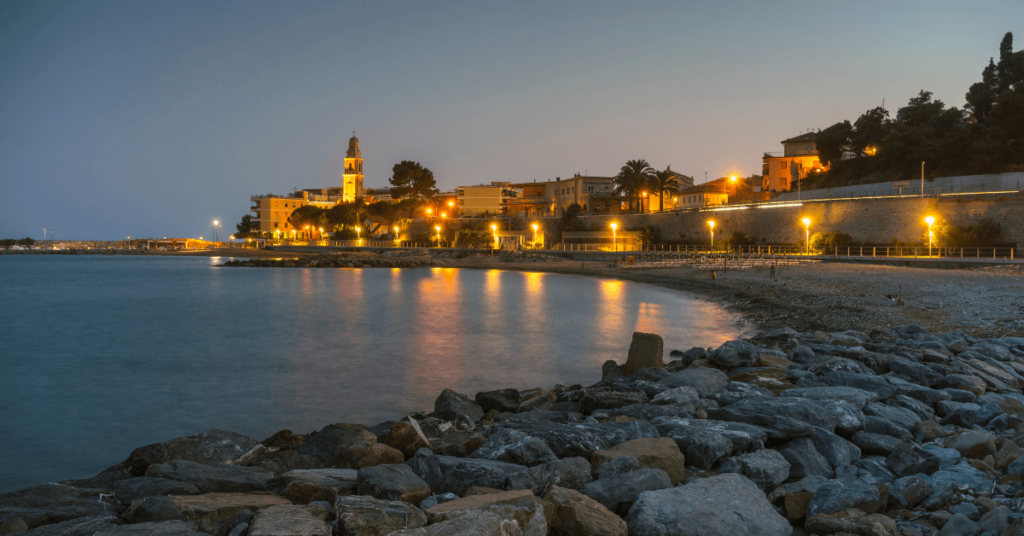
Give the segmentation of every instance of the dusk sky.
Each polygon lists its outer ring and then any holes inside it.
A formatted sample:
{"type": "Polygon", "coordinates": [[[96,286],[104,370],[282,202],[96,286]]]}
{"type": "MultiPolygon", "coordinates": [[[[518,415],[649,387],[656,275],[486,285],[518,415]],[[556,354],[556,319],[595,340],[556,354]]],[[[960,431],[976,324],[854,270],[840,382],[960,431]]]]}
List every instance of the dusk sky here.
{"type": "Polygon", "coordinates": [[[781,150],[780,140],[849,119],[883,102],[893,112],[923,88],[951,106],[962,107],[968,86],[977,81],[1006,31],[1020,31],[1015,49],[1024,45],[1024,15],[1020,1],[776,2],[404,2],[24,1],[0,1],[0,238],[42,237],[42,227],[55,229],[57,240],[209,236],[212,219],[222,220],[226,236],[249,209],[251,195],[339,185],[342,159],[353,129],[361,141],[367,187],[385,187],[394,163],[413,159],[433,170],[441,189],[500,180],[539,181],[583,173],[610,177],[628,159],[643,158],[660,170],[667,165],[702,182],[731,172],[760,174],[762,153],[781,150]]]}

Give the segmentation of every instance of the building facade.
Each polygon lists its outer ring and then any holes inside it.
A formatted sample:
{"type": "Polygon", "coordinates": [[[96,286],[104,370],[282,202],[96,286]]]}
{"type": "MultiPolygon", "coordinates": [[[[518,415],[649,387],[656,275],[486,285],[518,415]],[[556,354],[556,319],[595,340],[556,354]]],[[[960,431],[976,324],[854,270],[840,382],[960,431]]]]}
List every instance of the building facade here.
{"type": "Polygon", "coordinates": [[[523,191],[515,188],[508,182],[493,182],[488,185],[462,186],[458,187],[456,192],[458,215],[463,216],[472,216],[506,214],[509,202],[520,197],[523,191]]]}
{"type": "Polygon", "coordinates": [[[783,192],[796,189],[797,183],[809,174],[827,170],[827,167],[823,167],[819,159],[816,147],[816,133],[807,133],[802,135],[781,141],[784,147],[783,153],[764,153],[763,157],[762,178],[762,190],[767,191],[783,192]]]}
{"type": "Polygon", "coordinates": [[[251,196],[252,205],[250,211],[256,214],[251,220],[252,224],[252,231],[262,233],[280,234],[289,233],[295,230],[288,224],[288,219],[293,211],[300,207],[308,204],[308,192],[302,191],[286,196],[270,194],[251,196]]]}
{"type": "Polygon", "coordinates": [[[520,197],[508,200],[507,206],[509,215],[517,217],[545,217],[551,215],[552,205],[546,193],[548,182],[519,183],[510,185],[515,189],[522,190],[520,197]]]}
{"type": "Polygon", "coordinates": [[[349,141],[349,145],[344,162],[345,166],[342,175],[343,202],[350,202],[354,201],[356,197],[362,197],[364,194],[363,181],[364,183],[363,166],[363,161],[359,144],[359,140],[353,135],[349,141]]]}
{"type": "Polygon", "coordinates": [[[708,183],[681,190],[677,196],[676,207],[681,209],[688,208],[701,208],[710,206],[723,205],[728,203],[728,194],[719,184],[708,183]]]}
{"type": "Polygon", "coordinates": [[[546,183],[546,196],[551,202],[551,216],[561,216],[568,207],[574,203],[579,205],[583,211],[590,211],[592,204],[591,197],[607,197],[614,190],[613,177],[582,176],[578,174],[568,179],[558,179],[546,183]]]}

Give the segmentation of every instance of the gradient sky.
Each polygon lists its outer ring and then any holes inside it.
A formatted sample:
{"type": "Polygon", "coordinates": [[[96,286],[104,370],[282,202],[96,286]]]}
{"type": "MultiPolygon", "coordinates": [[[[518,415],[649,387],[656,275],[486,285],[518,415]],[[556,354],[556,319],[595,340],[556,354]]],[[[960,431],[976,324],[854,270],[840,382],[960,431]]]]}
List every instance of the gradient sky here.
{"type": "Polygon", "coordinates": [[[391,167],[400,160],[416,160],[433,170],[441,189],[499,180],[530,181],[582,173],[612,176],[627,159],[644,158],[660,170],[667,165],[700,181],[732,172],[760,173],[762,152],[781,150],[780,140],[848,118],[884,102],[892,112],[923,88],[951,106],[962,107],[968,86],[977,81],[1005,32],[1020,30],[1016,50],[1024,44],[1022,5],[1019,1],[701,2],[442,2],[184,1],[65,2],[4,0],[0,12],[0,237],[42,237],[42,226],[55,229],[57,239],[114,239],[145,236],[208,237],[212,219],[223,220],[226,235],[248,210],[251,194],[340,185],[342,158],[353,129],[361,140],[367,187],[386,187],[391,167]]]}

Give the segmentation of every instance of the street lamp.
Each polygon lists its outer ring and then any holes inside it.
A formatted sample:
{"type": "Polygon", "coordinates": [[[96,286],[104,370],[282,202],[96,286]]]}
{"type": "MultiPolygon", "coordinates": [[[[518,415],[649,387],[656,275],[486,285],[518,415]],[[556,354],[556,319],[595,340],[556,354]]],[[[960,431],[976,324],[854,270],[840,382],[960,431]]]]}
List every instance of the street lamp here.
{"type": "Polygon", "coordinates": [[[613,232],[613,247],[615,252],[617,252],[617,223],[612,222],[610,226],[613,232]]]}
{"type": "Polygon", "coordinates": [[[533,235],[534,249],[537,249],[537,235],[538,225],[536,224],[532,224],[533,231],[533,235]]]}
{"type": "Polygon", "coordinates": [[[357,234],[357,240],[360,241],[361,241],[361,228],[358,226],[355,227],[357,234]]]}
{"type": "Polygon", "coordinates": [[[492,230],[492,233],[494,238],[495,248],[498,248],[497,225],[495,224],[491,224],[490,226],[492,230]]]}
{"type": "Polygon", "coordinates": [[[929,256],[931,256],[932,245],[933,239],[933,233],[931,228],[935,220],[934,217],[929,216],[924,219],[928,225],[929,241],[929,256]]]}
{"type": "Polygon", "coordinates": [[[214,221],[213,219],[213,231],[212,229],[213,240],[216,241],[217,239],[216,231],[216,227],[219,225],[219,221],[215,219],[214,221]]]}
{"type": "Polygon", "coordinates": [[[442,219],[448,218],[447,217],[447,213],[442,212],[441,215],[442,219]]]}
{"type": "Polygon", "coordinates": [[[436,238],[437,247],[440,247],[440,237],[441,227],[439,226],[435,226],[436,233],[437,239],[436,238]]]}
{"type": "Polygon", "coordinates": [[[394,226],[393,228],[395,232],[395,242],[398,243],[399,241],[399,228],[398,226],[394,226]]]}
{"type": "MultiPolygon", "coordinates": [[[[641,213],[644,213],[645,211],[643,204],[643,200],[641,200],[641,213]]],[[[648,194],[645,190],[642,194],[643,198],[647,198],[648,196],[648,194]]]]}
{"type": "Polygon", "coordinates": [[[432,210],[431,208],[427,208],[426,211],[426,213],[428,217],[432,214],[432,210]]]}
{"type": "Polygon", "coordinates": [[[710,227],[711,239],[711,246],[712,252],[714,249],[714,230],[715,222],[713,221],[709,221],[706,223],[708,223],[710,227]]]}
{"type": "Polygon", "coordinates": [[[808,218],[803,218],[802,221],[805,226],[805,254],[809,254],[809,226],[812,221],[808,218]]]}

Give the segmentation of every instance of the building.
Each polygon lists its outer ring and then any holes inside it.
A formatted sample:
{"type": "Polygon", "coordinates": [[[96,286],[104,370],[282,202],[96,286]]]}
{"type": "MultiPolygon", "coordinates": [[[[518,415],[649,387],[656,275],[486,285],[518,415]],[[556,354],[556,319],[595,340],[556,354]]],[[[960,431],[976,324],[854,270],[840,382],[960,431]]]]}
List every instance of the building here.
{"type": "Polygon", "coordinates": [[[551,215],[552,207],[552,203],[549,199],[546,192],[548,182],[519,183],[510,185],[514,188],[522,191],[521,195],[517,198],[509,199],[507,205],[509,215],[517,217],[529,218],[530,217],[545,217],[551,215]]]}
{"type": "MultiPolygon", "coordinates": [[[[677,207],[678,197],[676,193],[665,192],[664,196],[660,195],[658,191],[649,191],[647,196],[642,196],[641,199],[645,212],[671,211],[677,207]],[[664,207],[660,206],[664,198],[664,207]]],[[[668,165],[665,171],[669,173],[676,183],[676,188],[681,191],[693,186],[694,182],[694,178],[672,171],[668,165]]]]}
{"type": "Polygon", "coordinates": [[[250,209],[255,215],[251,220],[253,232],[266,233],[291,233],[294,229],[288,224],[288,218],[295,209],[308,204],[308,191],[299,191],[287,196],[270,194],[251,196],[252,205],[250,209]]]}
{"type": "Polygon", "coordinates": [[[764,153],[762,173],[763,178],[762,189],[766,191],[772,191],[781,192],[795,189],[799,181],[806,177],[808,173],[814,173],[827,170],[827,167],[823,167],[818,157],[816,146],[816,133],[811,132],[782,141],[784,148],[783,153],[764,153]]]}
{"type": "Polygon", "coordinates": [[[724,187],[716,181],[714,182],[691,187],[680,191],[677,197],[676,208],[700,208],[718,205],[723,205],[728,203],[728,194],[724,187]]]}
{"type": "Polygon", "coordinates": [[[359,144],[359,140],[353,135],[349,141],[349,145],[344,162],[344,167],[342,178],[343,202],[350,202],[354,201],[356,197],[362,197],[364,193],[363,183],[364,179],[363,170],[363,161],[359,144]]]}
{"type": "Polygon", "coordinates": [[[490,182],[490,185],[461,186],[457,188],[456,194],[457,198],[458,216],[472,216],[506,214],[509,201],[521,197],[522,190],[515,188],[508,182],[490,182]]]}
{"type": "Polygon", "coordinates": [[[558,179],[546,183],[546,196],[551,204],[551,216],[561,216],[565,209],[574,203],[579,205],[583,211],[590,211],[592,206],[591,197],[608,197],[614,189],[614,178],[610,177],[582,176],[577,174],[567,179],[558,179]]]}

